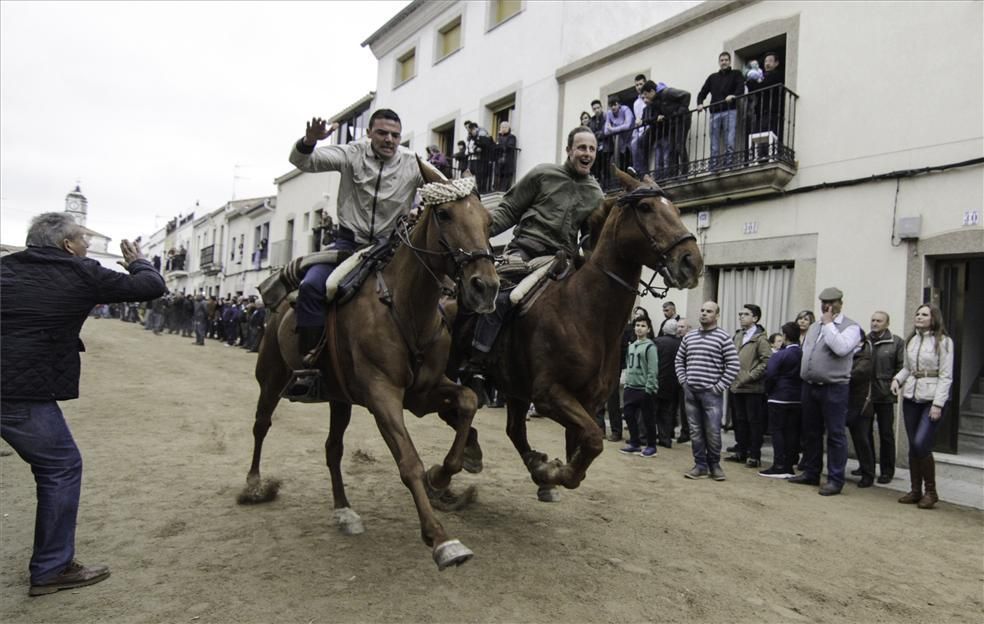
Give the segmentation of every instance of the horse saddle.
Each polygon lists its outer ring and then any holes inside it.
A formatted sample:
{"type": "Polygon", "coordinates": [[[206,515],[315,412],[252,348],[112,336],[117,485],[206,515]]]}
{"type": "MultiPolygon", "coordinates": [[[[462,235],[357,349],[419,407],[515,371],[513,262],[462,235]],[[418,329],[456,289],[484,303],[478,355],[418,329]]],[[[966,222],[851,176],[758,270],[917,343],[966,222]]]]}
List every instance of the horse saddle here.
{"type": "Polygon", "coordinates": [[[509,256],[505,262],[497,270],[502,278],[510,281],[519,280],[509,294],[509,300],[511,304],[519,309],[519,316],[523,316],[544,291],[551,281],[556,281],[566,278],[571,271],[572,265],[571,260],[565,252],[559,250],[555,255],[534,257],[527,262],[515,256],[509,256]],[[525,267],[525,273],[520,273],[517,265],[521,262],[525,267]]]}
{"type": "Polygon", "coordinates": [[[392,256],[392,246],[389,240],[380,240],[373,244],[356,251],[329,250],[306,255],[295,259],[260,283],[258,287],[261,297],[268,308],[274,309],[287,298],[292,306],[296,298],[296,293],[305,273],[310,266],[318,264],[332,264],[337,266],[326,280],[326,304],[336,302],[340,305],[345,303],[352,297],[371,274],[386,264],[392,256]]]}

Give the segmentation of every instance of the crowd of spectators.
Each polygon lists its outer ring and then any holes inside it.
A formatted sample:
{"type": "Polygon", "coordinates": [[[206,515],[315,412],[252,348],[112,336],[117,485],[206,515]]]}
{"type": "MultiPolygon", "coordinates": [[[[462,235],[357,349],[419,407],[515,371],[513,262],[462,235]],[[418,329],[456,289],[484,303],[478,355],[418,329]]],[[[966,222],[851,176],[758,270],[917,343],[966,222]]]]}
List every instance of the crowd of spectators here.
{"type": "Polygon", "coordinates": [[[611,181],[611,164],[639,176],[649,172],[656,181],[683,176],[693,171],[692,157],[702,161],[698,171],[717,170],[776,157],[783,142],[785,99],[783,89],[785,78],[778,53],[769,51],[762,56],[762,69],[757,59],[748,60],[744,72],[732,68],[732,54],[723,51],[718,58],[718,71],[709,75],[697,93],[695,110],[691,110],[692,92],[638,75],[634,77],[635,98],[630,102],[624,101],[617,95],[608,96],[606,109],[601,100],[591,101],[590,110],[580,113],[580,124],[594,131],[598,142],[598,153],[593,172],[606,189],[611,181]],[[706,146],[691,141],[691,126],[695,118],[705,125],[700,139],[708,141],[706,146]],[[766,140],[752,144],[749,138],[762,136],[766,140]],[[740,131],[745,142],[737,141],[740,131]]]}
{"type": "Polygon", "coordinates": [[[166,334],[195,339],[192,344],[203,346],[207,337],[228,346],[235,346],[257,353],[266,320],[266,309],[262,301],[255,296],[239,296],[227,295],[223,298],[201,294],[169,293],[146,303],[122,303],[96,306],[90,315],[96,318],[115,318],[125,322],[136,323],[158,336],[166,334]]]}

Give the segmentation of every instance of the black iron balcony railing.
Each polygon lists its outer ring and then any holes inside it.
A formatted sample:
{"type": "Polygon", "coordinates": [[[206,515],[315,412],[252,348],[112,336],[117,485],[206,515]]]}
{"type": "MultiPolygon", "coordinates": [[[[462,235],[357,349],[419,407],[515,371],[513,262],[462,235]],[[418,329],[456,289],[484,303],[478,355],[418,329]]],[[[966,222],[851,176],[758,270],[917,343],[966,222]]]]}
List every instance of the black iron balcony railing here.
{"type": "Polygon", "coordinates": [[[681,182],[693,178],[779,162],[795,167],[795,135],[797,94],[782,85],[776,86],[739,96],[732,102],[714,102],[700,110],[694,109],[684,114],[648,119],[640,126],[619,133],[599,136],[599,153],[594,172],[605,191],[615,190],[619,185],[610,172],[610,165],[614,164],[623,170],[633,167],[639,176],[647,174],[659,183],[681,182]]]}
{"type": "Polygon", "coordinates": [[[215,244],[202,248],[200,252],[200,262],[199,266],[203,268],[214,263],[215,244]]]}
{"type": "Polygon", "coordinates": [[[483,194],[493,192],[505,192],[515,183],[516,169],[516,163],[521,148],[501,148],[497,146],[492,150],[487,150],[480,153],[477,158],[469,159],[468,155],[458,154],[453,156],[452,178],[459,178],[466,170],[471,172],[476,178],[476,186],[479,193],[483,194]]]}

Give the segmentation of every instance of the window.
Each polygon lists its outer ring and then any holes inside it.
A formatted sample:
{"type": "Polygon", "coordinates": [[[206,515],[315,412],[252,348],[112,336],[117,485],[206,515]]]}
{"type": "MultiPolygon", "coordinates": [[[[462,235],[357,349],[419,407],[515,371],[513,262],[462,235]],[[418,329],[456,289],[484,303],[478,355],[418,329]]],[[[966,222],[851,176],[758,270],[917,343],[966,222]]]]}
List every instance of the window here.
{"type": "Polygon", "coordinates": [[[348,116],[342,119],[337,119],[339,126],[338,131],[331,137],[334,144],[343,145],[356,141],[367,135],[367,126],[369,115],[368,105],[365,109],[352,113],[348,116]]]}
{"type": "Polygon", "coordinates": [[[762,309],[762,318],[758,321],[769,333],[776,331],[787,320],[794,318],[795,312],[792,308],[793,264],[781,264],[779,265],[716,267],[717,285],[717,301],[720,306],[720,325],[730,332],[738,328],[737,314],[745,304],[756,304],[762,309]]]}
{"type": "Polygon", "coordinates": [[[453,121],[433,129],[433,141],[447,158],[450,159],[455,150],[455,125],[453,121]]]}
{"type": "Polygon", "coordinates": [[[404,83],[415,76],[415,47],[397,59],[397,72],[396,81],[397,85],[404,83]]]}
{"type": "Polygon", "coordinates": [[[493,0],[490,6],[491,10],[491,27],[495,27],[517,14],[522,10],[522,0],[493,0]]]}
{"type": "Polygon", "coordinates": [[[438,30],[438,42],[437,59],[439,60],[448,56],[462,47],[461,38],[461,17],[459,16],[451,22],[438,30]]]}
{"type": "Polygon", "coordinates": [[[515,97],[514,95],[504,101],[501,101],[488,107],[492,114],[492,126],[488,131],[494,135],[498,135],[499,127],[502,122],[508,122],[512,123],[512,119],[515,111],[515,97]]]}

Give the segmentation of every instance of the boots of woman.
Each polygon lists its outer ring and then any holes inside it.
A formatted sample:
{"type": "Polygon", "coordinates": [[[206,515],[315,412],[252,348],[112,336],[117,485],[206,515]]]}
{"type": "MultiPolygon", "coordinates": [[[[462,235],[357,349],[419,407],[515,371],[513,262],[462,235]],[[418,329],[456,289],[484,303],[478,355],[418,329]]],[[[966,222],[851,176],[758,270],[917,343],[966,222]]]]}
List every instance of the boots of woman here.
{"type": "Polygon", "coordinates": [[[927,457],[921,459],[922,465],[922,474],[925,484],[925,494],[919,501],[917,506],[921,509],[931,509],[939,499],[936,488],[935,475],[935,461],[931,452],[927,457]]]}
{"type": "Polygon", "coordinates": [[[898,499],[898,503],[909,504],[916,504],[923,498],[922,485],[922,460],[916,458],[910,455],[909,458],[909,468],[911,485],[908,493],[898,499]]]}

